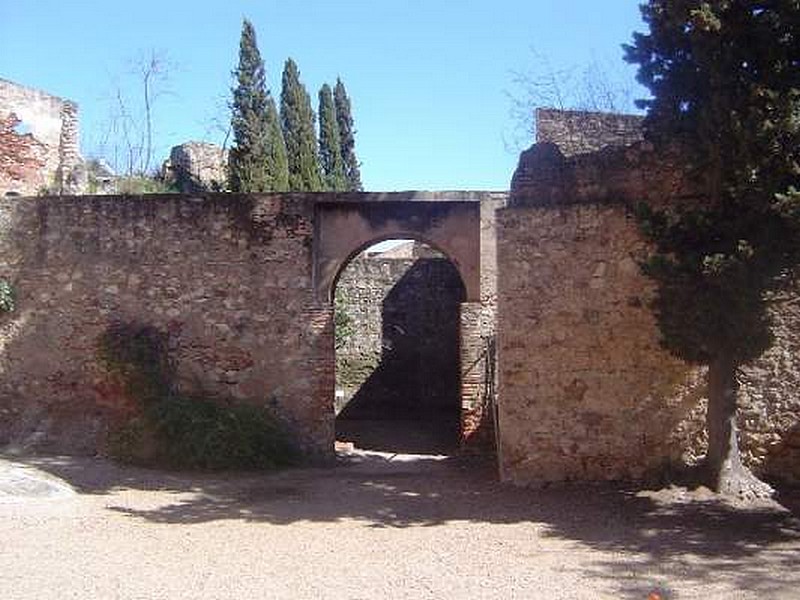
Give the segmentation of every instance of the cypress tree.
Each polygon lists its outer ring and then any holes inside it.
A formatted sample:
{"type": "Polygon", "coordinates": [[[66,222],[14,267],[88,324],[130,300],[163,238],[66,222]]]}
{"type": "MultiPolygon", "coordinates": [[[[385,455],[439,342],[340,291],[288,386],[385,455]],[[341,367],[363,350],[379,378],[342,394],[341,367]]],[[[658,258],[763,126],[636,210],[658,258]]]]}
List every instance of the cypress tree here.
{"type": "Polygon", "coordinates": [[[326,191],[344,191],[348,189],[341,152],[339,131],[334,104],[332,90],[328,84],[324,84],[319,93],[319,116],[320,120],[319,147],[320,163],[326,191]]]}
{"type": "Polygon", "coordinates": [[[800,3],[795,0],[772,2],[731,2],[727,0],[650,0],[641,7],[649,30],[648,34],[636,34],[632,45],[626,47],[627,61],[639,64],[639,80],[651,90],[652,98],[640,103],[648,109],[645,125],[647,135],[659,148],[678,146],[703,200],[695,207],[671,210],[644,209],[640,219],[655,249],[644,270],[659,285],[654,305],[664,346],[682,359],[709,366],[707,424],[709,446],[706,461],[709,484],[720,493],[749,497],[768,495],[771,491],[742,464],[738,448],[736,414],[738,367],[760,355],[772,343],[771,320],[766,301],[790,280],[800,260],[800,43],[800,3]]]}
{"type": "Polygon", "coordinates": [[[299,70],[291,58],[286,60],[282,81],[280,116],[287,153],[289,191],[319,191],[323,189],[317,154],[314,122],[315,116],[311,107],[310,97],[299,77],[299,70]]]}
{"type": "Polygon", "coordinates": [[[342,159],[344,164],[344,171],[348,190],[359,191],[363,189],[360,172],[360,165],[355,152],[355,134],[354,123],[351,110],[351,103],[341,79],[337,78],[334,93],[335,112],[338,125],[342,159]]]}
{"type": "Polygon", "coordinates": [[[287,153],[279,116],[274,99],[269,93],[267,101],[266,119],[268,124],[268,137],[269,143],[267,151],[267,161],[269,168],[271,179],[271,191],[284,192],[289,190],[289,175],[287,153]]]}
{"type": "Polygon", "coordinates": [[[260,192],[270,189],[270,178],[267,165],[268,137],[268,124],[266,118],[267,97],[264,64],[257,46],[256,33],[251,23],[246,18],[243,22],[240,42],[238,67],[233,73],[236,79],[236,87],[232,88],[233,99],[231,108],[232,118],[233,143],[229,155],[229,182],[233,192],[260,192]]]}

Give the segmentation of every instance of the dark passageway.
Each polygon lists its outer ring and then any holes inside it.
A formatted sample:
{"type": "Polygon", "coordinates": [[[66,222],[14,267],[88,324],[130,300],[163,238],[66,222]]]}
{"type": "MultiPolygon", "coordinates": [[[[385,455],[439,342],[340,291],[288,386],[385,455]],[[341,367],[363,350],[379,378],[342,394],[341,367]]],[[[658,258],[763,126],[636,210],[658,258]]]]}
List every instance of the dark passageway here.
{"type": "Polygon", "coordinates": [[[434,251],[415,243],[409,243],[408,256],[363,254],[348,265],[337,286],[337,409],[336,428],[337,442],[351,442],[358,449],[411,453],[450,453],[457,448],[460,430],[459,306],[465,296],[464,287],[454,264],[434,251]]]}

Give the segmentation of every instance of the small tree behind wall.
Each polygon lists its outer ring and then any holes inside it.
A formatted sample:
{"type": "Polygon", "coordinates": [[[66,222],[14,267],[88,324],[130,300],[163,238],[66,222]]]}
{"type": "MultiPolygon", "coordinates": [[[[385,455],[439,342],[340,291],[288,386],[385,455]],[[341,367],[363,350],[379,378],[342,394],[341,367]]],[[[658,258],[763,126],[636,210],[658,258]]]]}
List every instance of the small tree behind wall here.
{"type": "Polygon", "coordinates": [[[326,191],[344,191],[348,188],[341,151],[340,137],[332,91],[328,84],[324,84],[319,93],[319,117],[320,121],[319,144],[319,153],[320,165],[326,191]]]}
{"type": "Polygon", "coordinates": [[[300,80],[300,74],[296,64],[291,58],[286,61],[282,79],[280,114],[282,127],[287,151],[289,174],[289,191],[308,191],[313,192],[322,191],[323,185],[319,166],[316,137],[314,124],[315,118],[307,90],[300,80]]]}
{"type": "Polygon", "coordinates": [[[360,166],[355,149],[355,130],[351,102],[344,85],[338,77],[334,90],[334,102],[340,142],[341,153],[344,165],[345,178],[347,182],[347,191],[361,191],[363,187],[361,179],[360,166]]]}
{"type": "Polygon", "coordinates": [[[285,147],[277,121],[277,112],[272,98],[266,87],[266,78],[264,64],[258,49],[255,30],[249,20],[244,20],[241,34],[238,65],[234,73],[236,84],[233,91],[231,130],[233,134],[233,142],[229,156],[229,180],[232,191],[245,192],[284,191],[288,188],[288,176],[285,147]]]}
{"type": "Polygon", "coordinates": [[[710,441],[706,461],[709,484],[720,493],[748,498],[768,496],[772,491],[743,465],[739,456],[736,420],[737,370],[742,364],[759,356],[772,342],[767,304],[773,293],[792,278],[800,257],[800,17],[800,1],[780,0],[768,3],[721,0],[651,0],[641,7],[648,34],[635,34],[633,44],[626,47],[627,60],[639,66],[638,80],[650,90],[653,98],[640,102],[647,109],[646,134],[658,147],[678,146],[704,199],[700,206],[679,210],[642,210],[642,227],[656,248],[644,269],[658,284],[655,308],[664,346],[684,360],[709,366],[707,428],[710,441]]]}

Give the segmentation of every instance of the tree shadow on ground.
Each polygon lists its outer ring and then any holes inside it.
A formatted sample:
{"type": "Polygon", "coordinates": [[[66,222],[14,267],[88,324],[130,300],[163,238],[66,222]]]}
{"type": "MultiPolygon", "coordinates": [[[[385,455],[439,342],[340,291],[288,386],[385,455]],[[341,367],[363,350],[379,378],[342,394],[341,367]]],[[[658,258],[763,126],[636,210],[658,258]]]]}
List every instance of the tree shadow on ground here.
{"type": "Polygon", "coordinates": [[[783,489],[779,504],[745,507],[730,506],[713,496],[668,489],[655,492],[617,485],[574,485],[535,490],[514,488],[495,482],[491,465],[462,458],[388,461],[387,456],[363,455],[328,469],[298,469],[265,475],[168,473],[117,466],[95,459],[58,459],[32,458],[22,461],[68,481],[83,494],[111,494],[107,509],[138,519],[161,524],[190,524],[232,519],[285,525],[297,522],[358,521],[371,528],[430,527],[452,522],[507,524],[527,523],[533,527],[532,536],[574,543],[599,552],[595,561],[574,566],[585,576],[607,580],[623,598],[644,598],[648,592],[642,588],[642,579],[659,582],[663,598],[678,597],[669,591],[671,579],[707,586],[709,581],[758,592],[767,597],[791,597],[800,584],[800,519],[784,506],[800,511],[800,489],[783,489]],[[145,510],[112,495],[114,491],[129,490],[162,490],[175,494],[173,502],[145,510]]]}

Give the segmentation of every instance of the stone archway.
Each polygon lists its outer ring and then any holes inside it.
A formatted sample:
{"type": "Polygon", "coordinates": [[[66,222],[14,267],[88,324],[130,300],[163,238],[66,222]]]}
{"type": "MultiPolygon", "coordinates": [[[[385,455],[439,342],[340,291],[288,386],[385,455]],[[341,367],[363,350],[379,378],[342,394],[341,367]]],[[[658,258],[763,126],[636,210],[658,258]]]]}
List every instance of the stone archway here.
{"type": "MultiPolygon", "coordinates": [[[[361,194],[316,202],[312,276],[313,287],[318,303],[331,307],[337,282],[343,270],[353,258],[369,246],[386,239],[414,239],[440,251],[456,269],[463,285],[464,293],[458,312],[459,345],[457,358],[458,362],[460,407],[459,439],[464,440],[473,416],[476,390],[474,369],[476,346],[480,344],[480,251],[480,198],[461,193],[451,194],[400,193],[396,194],[361,194]]],[[[330,415],[334,412],[334,378],[331,377],[327,396],[330,400],[330,415]]],[[[330,360],[334,363],[334,348],[330,347],[330,360]]]]}
{"type": "Polygon", "coordinates": [[[459,448],[461,427],[460,310],[465,298],[464,285],[454,264],[440,252],[417,240],[405,240],[388,250],[370,248],[354,257],[342,270],[336,284],[334,307],[335,371],[335,430],[337,442],[352,442],[359,449],[398,453],[447,454],[459,448]]]}
{"type": "Polygon", "coordinates": [[[331,201],[324,200],[316,203],[313,267],[312,274],[314,290],[318,300],[330,302],[338,275],[351,258],[372,244],[385,239],[416,239],[436,248],[451,260],[458,270],[465,285],[467,302],[480,302],[480,201],[464,198],[464,194],[445,195],[416,193],[400,194],[359,194],[352,200],[347,196],[331,201]]]}

